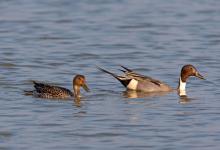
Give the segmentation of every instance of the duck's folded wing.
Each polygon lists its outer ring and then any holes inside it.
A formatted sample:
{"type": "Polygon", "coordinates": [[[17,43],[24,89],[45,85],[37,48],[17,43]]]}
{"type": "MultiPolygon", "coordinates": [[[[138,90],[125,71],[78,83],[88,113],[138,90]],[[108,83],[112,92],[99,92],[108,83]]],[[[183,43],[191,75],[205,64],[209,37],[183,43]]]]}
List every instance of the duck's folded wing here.
{"type": "Polygon", "coordinates": [[[154,79],[148,76],[143,75],[135,72],[134,71],[123,66],[120,66],[124,69],[126,70],[120,70],[124,72],[127,77],[127,78],[134,79],[140,81],[146,81],[151,82],[159,86],[164,83],[161,82],[161,81],[154,79]]]}
{"type": "Polygon", "coordinates": [[[128,72],[130,73],[126,73],[126,77],[127,76],[131,78],[135,79],[139,81],[146,81],[151,82],[159,86],[163,83],[162,82],[158,80],[152,78],[148,76],[146,76],[133,72],[128,72]]]}

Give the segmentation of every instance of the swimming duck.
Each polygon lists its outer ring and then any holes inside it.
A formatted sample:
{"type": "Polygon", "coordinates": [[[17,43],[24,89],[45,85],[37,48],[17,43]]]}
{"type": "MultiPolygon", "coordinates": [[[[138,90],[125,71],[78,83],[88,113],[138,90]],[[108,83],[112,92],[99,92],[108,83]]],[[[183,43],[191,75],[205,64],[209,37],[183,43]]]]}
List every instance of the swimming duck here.
{"type": "Polygon", "coordinates": [[[35,90],[31,91],[25,91],[26,93],[26,95],[32,95],[36,97],[43,98],[47,98],[51,99],[53,98],[60,99],[64,99],[72,97],[79,98],[80,96],[80,87],[83,87],[85,91],[89,92],[89,89],[86,83],[85,77],[82,75],[76,75],[73,79],[73,92],[65,88],[57,86],[55,86],[47,84],[34,81],[33,82],[35,90]]]}
{"type": "Polygon", "coordinates": [[[128,90],[132,90],[146,92],[169,92],[177,90],[179,95],[181,96],[186,95],[186,83],[187,79],[191,76],[193,76],[197,77],[201,79],[205,79],[204,78],[197,70],[193,65],[189,64],[184,66],[183,65],[180,75],[178,88],[176,89],[171,88],[170,86],[163,82],[152,78],[151,77],[142,75],[135,72],[134,71],[123,66],[120,66],[124,69],[122,70],[121,71],[125,74],[122,76],[120,76],[106,70],[102,68],[98,67],[98,69],[102,71],[111,75],[122,83],[128,90]]]}

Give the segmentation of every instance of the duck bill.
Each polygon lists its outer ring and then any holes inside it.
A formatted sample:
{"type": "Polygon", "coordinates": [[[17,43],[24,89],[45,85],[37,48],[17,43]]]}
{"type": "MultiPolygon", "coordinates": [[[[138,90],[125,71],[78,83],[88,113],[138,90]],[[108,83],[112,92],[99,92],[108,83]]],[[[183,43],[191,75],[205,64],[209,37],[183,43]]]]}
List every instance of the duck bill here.
{"type": "Polygon", "coordinates": [[[205,78],[198,72],[197,71],[195,76],[203,80],[205,80],[205,78]]]}
{"type": "Polygon", "coordinates": [[[87,85],[86,83],[82,85],[83,89],[87,92],[91,91],[90,90],[87,85]]]}

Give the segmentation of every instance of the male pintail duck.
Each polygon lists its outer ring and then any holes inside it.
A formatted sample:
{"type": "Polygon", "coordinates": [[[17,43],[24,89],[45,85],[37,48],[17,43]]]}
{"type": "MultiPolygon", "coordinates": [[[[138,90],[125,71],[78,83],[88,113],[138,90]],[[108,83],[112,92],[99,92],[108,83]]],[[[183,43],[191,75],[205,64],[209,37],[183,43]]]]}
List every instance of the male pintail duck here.
{"type": "Polygon", "coordinates": [[[33,80],[35,90],[31,91],[25,91],[26,93],[26,95],[33,95],[34,97],[45,98],[54,99],[52,98],[60,99],[64,99],[72,97],[79,98],[80,96],[80,87],[83,87],[85,91],[89,92],[89,89],[86,83],[85,77],[82,75],[76,75],[73,79],[73,92],[65,88],[57,86],[54,86],[47,84],[34,81],[33,80]]]}
{"type": "Polygon", "coordinates": [[[132,90],[146,92],[170,92],[176,90],[177,90],[180,96],[186,95],[186,83],[187,79],[191,76],[193,76],[197,77],[201,79],[205,79],[204,78],[197,70],[193,65],[189,64],[184,66],[183,65],[180,75],[178,88],[176,89],[171,88],[170,86],[163,82],[152,78],[147,76],[142,75],[135,72],[134,71],[123,66],[120,66],[123,68],[122,72],[124,72],[124,75],[122,76],[117,75],[113,73],[99,67],[97,68],[100,70],[111,75],[122,83],[128,90],[132,90]]]}

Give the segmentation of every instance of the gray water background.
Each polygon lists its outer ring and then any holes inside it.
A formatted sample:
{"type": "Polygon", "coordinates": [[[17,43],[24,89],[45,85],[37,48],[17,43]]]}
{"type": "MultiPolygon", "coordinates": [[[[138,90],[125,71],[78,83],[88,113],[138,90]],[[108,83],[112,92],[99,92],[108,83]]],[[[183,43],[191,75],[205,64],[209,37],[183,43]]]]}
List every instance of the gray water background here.
{"type": "Polygon", "coordinates": [[[49,149],[53,150],[68,149],[96,150],[111,149],[141,150],[150,149],[191,149],[195,150],[208,149],[220,149],[220,92],[219,88],[220,84],[220,0],[186,0],[182,1],[168,0],[79,0],[1,0],[0,5],[0,146],[0,150],[8,150],[15,149],[30,150],[49,149]],[[189,63],[195,65],[200,72],[207,80],[203,81],[195,78],[190,78],[187,88],[188,99],[181,99],[175,92],[162,96],[147,96],[132,98],[126,95],[124,87],[112,77],[97,70],[96,66],[100,66],[120,74],[119,65],[124,65],[133,69],[138,72],[164,81],[173,87],[177,87],[179,73],[182,66],[189,63]],[[84,96],[79,106],[72,101],[46,100],[23,95],[23,90],[33,89],[31,80],[37,80],[55,84],[72,89],[72,77],[76,74],[82,74],[86,76],[91,93],[82,92],[84,96]]]}

